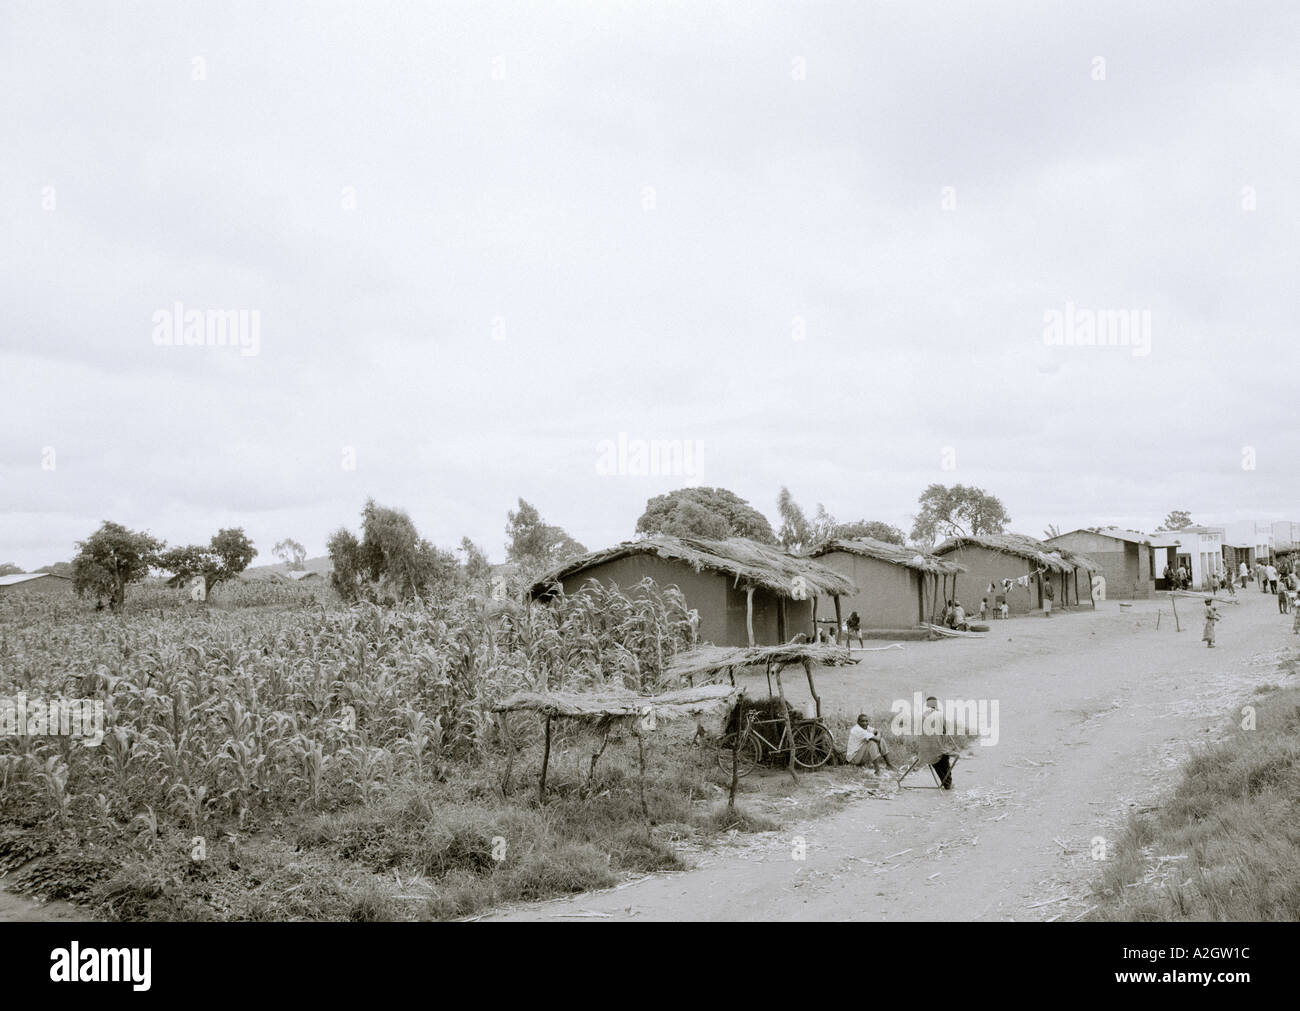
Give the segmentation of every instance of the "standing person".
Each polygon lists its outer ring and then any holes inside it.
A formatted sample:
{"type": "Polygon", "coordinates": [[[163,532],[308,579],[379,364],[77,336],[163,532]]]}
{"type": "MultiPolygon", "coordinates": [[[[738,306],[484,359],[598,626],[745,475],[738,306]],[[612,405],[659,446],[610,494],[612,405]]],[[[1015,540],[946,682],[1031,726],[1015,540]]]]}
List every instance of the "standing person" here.
{"type": "Polygon", "coordinates": [[[1288,613],[1289,607],[1289,601],[1288,590],[1284,584],[1279,586],[1276,594],[1278,605],[1279,613],[1284,614],[1288,613]]]}
{"type": "Polygon", "coordinates": [[[1300,606],[1293,606],[1293,634],[1300,634],[1300,606]]]}
{"type": "Polygon", "coordinates": [[[1212,599],[1206,598],[1205,603],[1203,638],[1209,648],[1215,648],[1215,625],[1221,619],[1212,599]]]}
{"type": "Polygon", "coordinates": [[[1246,562],[1244,560],[1240,562],[1238,574],[1240,579],[1241,589],[1246,589],[1249,572],[1246,562]]]}
{"type": "Polygon", "coordinates": [[[853,611],[850,615],[847,621],[847,633],[846,642],[850,646],[853,639],[857,638],[859,645],[865,648],[865,644],[862,637],[861,628],[861,619],[857,612],[853,611]]]}
{"type": "Polygon", "coordinates": [[[1271,562],[1266,568],[1266,575],[1268,582],[1269,592],[1275,594],[1277,593],[1279,574],[1277,569],[1271,562]]]}
{"type": "Polygon", "coordinates": [[[1225,572],[1224,584],[1230,596],[1235,598],[1236,594],[1236,583],[1230,572],[1225,572]]]}
{"type": "Polygon", "coordinates": [[[1054,598],[1054,589],[1050,577],[1045,575],[1043,579],[1044,613],[1046,617],[1051,618],[1052,606],[1054,598]]]}

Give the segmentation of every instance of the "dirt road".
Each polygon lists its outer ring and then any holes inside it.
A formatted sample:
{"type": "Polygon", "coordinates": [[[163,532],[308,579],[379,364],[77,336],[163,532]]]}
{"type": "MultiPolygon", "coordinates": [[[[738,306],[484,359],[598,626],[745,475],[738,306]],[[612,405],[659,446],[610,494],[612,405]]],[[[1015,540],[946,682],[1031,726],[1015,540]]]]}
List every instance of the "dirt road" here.
{"type": "MultiPolygon", "coordinates": [[[[954,791],[887,789],[883,798],[863,794],[830,816],[748,840],[743,849],[710,854],[692,871],[655,877],[611,890],[500,911],[485,919],[788,920],[1069,920],[1087,913],[1096,868],[1089,851],[1095,838],[1114,839],[1131,810],[1154,804],[1173,783],[1176,766],[1195,745],[1214,739],[1216,729],[1259,685],[1295,682],[1278,664],[1296,656],[1300,642],[1272,598],[1249,588],[1220,606],[1219,645],[1210,650],[1201,642],[1200,601],[1184,597],[1176,602],[1184,630],[1176,633],[1168,599],[1121,607],[1114,601],[1070,614],[995,622],[984,640],[951,640],[867,653],[856,667],[818,672],[824,710],[880,712],[916,691],[951,698],[998,700],[999,743],[972,748],[956,768],[954,791]]],[[[801,673],[786,690],[797,701],[808,697],[801,673]]],[[[799,791],[824,789],[825,776],[806,776],[799,791]]],[[[751,692],[766,694],[762,676],[750,682],[751,692]]]]}

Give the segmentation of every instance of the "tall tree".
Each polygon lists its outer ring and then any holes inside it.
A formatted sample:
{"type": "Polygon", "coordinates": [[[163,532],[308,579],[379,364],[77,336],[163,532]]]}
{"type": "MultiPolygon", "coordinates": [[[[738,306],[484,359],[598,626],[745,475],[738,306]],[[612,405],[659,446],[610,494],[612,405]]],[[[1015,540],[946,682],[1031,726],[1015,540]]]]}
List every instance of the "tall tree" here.
{"type": "Polygon", "coordinates": [[[911,534],[912,541],[922,545],[932,545],[941,538],[956,535],[973,535],[1002,533],[1010,519],[1001,500],[981,489],[958,484],[949,488],[937,483],[927,487],[918,499],[921,508],[915,520],[911,534]]]}
{"type": "Polygon", "coordinates": [[[306,556],[306,551],[303,545],[291,538],[286,538],[276,543],[273,549],[273,554],[285,564],[288,571],[301,571],[304,567],[304,563],[306,556]]]}
{"type": "Polygon", "coordinates": [[[126,586],[143,578],[155,562],[165,543],[143,532],[134,532],[117,523],[105,521],[97,531],[85,540],[77,543],[78,552],[73,561],[74,590],[80,595],[94,595],[100,607],[106,599],[110,609],[116,611],[125,603],[126,586]]]}
{"type": "Polygon", "coordinates": [[[519,565],[525,573],[534,574],[556,566],[569,559],[586,553],[587,549],[561,528],[544,522],[537,508],[521,498],[517,501],[519,508],[508,512],[506,529],[508,558],[519,565]]]}
{"type": "Polygon", "coordinates": [[[161,554],[157,560],[158,567],[173,574],[170,582],[174,585],[198,576],[203,576],[206,596],[217,584],[233,579],[246,569],[258,552],[241,527],[221,530],[211,538],[207,546],[190,545],[171,549],[161,554]]]}
{"type": "Polygon", "coordinates": [[[777,533],[778,542],[786,551],[799,552],[808,546],[812,534],[811,527],[802,509],[794,499],[788,488],[783,486],[779,492],[777,502],[778,512],[781,518],[781,523],[777,533]]]}
{"type": "Polygon", "coordinates": [[[905,545],[907,538],[901,529],[880,521],[860,521],[838,524],[834,527],[833,537],[843,539],[870,538],[892,544],[905,545]]]}
{"type": "Polygon", "coordinates": [[[1172,510],[1166,517],[1160,526],[1156,528],[1159,531],[1170,531],[1181,530],[1192,525],[1192,517],[1188,511],[1180,510],[1172,510]]]}
{"type": "Polygon", "coordinates": [[[747,538],[768,544],[776,544],[776,537],[767,518],[746,501],[730,491],[722,488],[688,487],[651,498],[636,525],[636,533],[643,535],[661,533],[676,536],[721,539],[734,536],[747,538]]]}
{"type": "Polygon", "coordinates": [[[448,591],[455,584],[458,567],[454,554],[439,549],[420,536],[408,514],[402,510],[381,506],[370,498],[363,509],[361,539],[342,528],[330,537],[328,547],[333,567],[331,583],[344,599],[351,601],[361,598],[385,602],[392,602],[436,595],[448,591]]]}
{"type": "Polygon", "coordinates": [[[463,537],[461,542],[460,551],[464,558],[463,564],[466,581],[474,588],[490,582],[491,566],[485,551],[468,537],[463,537]]]}
{"type": "Polygon", "coordinates": [[[14,574],[22,574],[24,570],[14,563],[4,563],[0,565],[0,576],[14,574]]]}

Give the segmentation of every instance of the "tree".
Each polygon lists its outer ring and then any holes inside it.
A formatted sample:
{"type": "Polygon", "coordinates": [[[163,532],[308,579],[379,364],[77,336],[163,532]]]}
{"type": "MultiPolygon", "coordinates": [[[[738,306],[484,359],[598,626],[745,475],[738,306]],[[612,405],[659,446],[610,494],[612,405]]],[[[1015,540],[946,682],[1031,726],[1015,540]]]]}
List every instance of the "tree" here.
{"type": "Polygon", "coordinates": [[[838,524],[834,516],[828,513],[823,504],[819,503],[812,520],[808,519],[787,488],[783,486],[778,496],[778,510],[783,520],[777,535],[778,543],[788,551],[799,553],[809,551],[815,546],[835,537],[838,524]]]}
{"type": "Polygon", "coordinates": [[[1061,532],[1059,528],[1056,524],[1049,524],[1043,533],[1044,540],[1048,540],[1060,536],[1061,532]]]}
{"type": "Polygon", "coordinates": [[[359,540],[346,529],[339,529],[329,540],[328,547],[333,567],[331,583],[344,599],[354,601],[360,598],[389,602],[433,596],[455,584],[458,567],[454,555],[439,549],[420,536],[408,514],[402,510],[380,506],[370,498],[362,511],[362,536],[359,540]]]}
{"type": "Polygon", "coordinates": [[[836,525],[831,536],[840,539],[870,538],[892,544],[905,545],[906,537],[901,529],[880,521],[869,521],[862,520],[836,525]]]}
{"type": "Polygon", "coordinates": [[[1160,526],[1155,529],[1158,531],[1170,531],[1181,530],[1192,525],[1192,518],[1189,512],[1182,510],[1172,510],[1166,517],[1160,526]]]}
{"type": "Polygon", "coordinates": [[[257,552],[241,527],[221,530],[211,538],[207,546],[190,545],[171,549],[160,555],[157,560],[158,567],[173,574],[169,581],[170,585],[177,585],[198,576],[204,577],[205,596],[219,583],[231,580],[248,567],[257,552]]]}
{"type": "Polygon", "coordinates": [[[4,563],[0,565],[0,576],[14,574],[21,574],[25,571],[14,563],[4,563]]]}
{"type": "Polygon", "coordinates": [[[778,512],[781,518],[781,524],[777,532],[778,543],[787,551],[798,552],[808,547],[812,533],[811,527],[801,507],[796,502],[786,486],[780,489],[777,500],[778,512]]]}
{"type": "Polygon", "coordinates": [[[912,540],[918,544],[931,545],[941,538],[956,535],[973,535],[1002,533],[1010,519],[1000,499],[981,489],[958,484],[949,488],[936,483],[927,487],[918,499],[921,508],[915,520],[911,534],[912,540]]]}
{"type": "Polygon", "coordinates": [[[142,532],[131,531],[119,524],[105,521],[97,531],[84,541],[77,542],[78,552],[73,561],[74,590],[81,596],[94,595],[100,608],[107,598],[110,610],[118,611],[125,602],[126,586],[143,578],[155,562],[165,543],[142,532]]]}
{"type": "Polygon", "coordinates": [[[40,567],[35,571],[39,573],[48,573],[72,578],[74,574],[74,568],[72,563],[64,561],[40,567]]]}
{"type": "Polygon", "coordinates": [[[468,537],[463,537],[459,551],[464,555],[464,572],[466,580],[472,588],[487,584],[490,580],[491,572],[491,566],[485,551],[468,537]]]}
{"type": "Polygon", "coordinates": [[[545,523],[536,507],[519,498],[517,511],[508,511],[506,532],[508,559],[520,565],[522,571],[528,574],[538,573],[554,567],[569,559],[586,553],[588,549],[559,527],[545,523]]]}
{"type": "Polygon", "coordinates": [[[728,490],[720,488],[689,487],[651,498],[636,525],[636,534],[643,535],[660,533],[676,536],[721,539],[734,536],[747,538],[768,544],[775,544],[777,539],[767,518],[746,501],[728,490]]]}
{"type": "Polygon", "coordinates": [[[306,552],[305,548],[298,542],[290,538],[285,538],[277,543],[273,549],[273,554],[285,564],[288,571],[301,571],[304,567],[306,552]]]}

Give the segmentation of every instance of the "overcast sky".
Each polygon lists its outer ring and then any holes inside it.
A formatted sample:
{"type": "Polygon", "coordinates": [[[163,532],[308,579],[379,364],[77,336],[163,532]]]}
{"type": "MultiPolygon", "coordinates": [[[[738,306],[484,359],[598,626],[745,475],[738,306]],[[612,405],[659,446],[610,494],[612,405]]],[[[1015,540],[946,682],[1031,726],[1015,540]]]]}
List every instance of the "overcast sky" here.
{"type": "Polygon", "coordinates": [[[590,4],[7,3],[0,7],[0,376],[0,559],[31,568],[64,558],[106,518],[178,543],[205,542],[220,526],[243,525],[269,563],[274,542],[291,535],[317,555],[338,525],[356,527],[366,497],[407,509],[424,535],[448,549],[468,534],[501,561],[507,510],[522,496],[592,549],[629,537],[648,497],[691,483],[729,487],[774,519],[781,484],[807,508],[910,527],[919,492],[931,482],[976,484],[1002,497],[1018,533],[1108,523],[1151,529],[1173,507],[1201,522],[1300,517],[1297,278],[1300,274],[1300,5],[1169,2],[590,4]],[[257,310],[258,347],[160,346],[156,321],[179,301],[185,310],[257,310]],[[1048,322],[1069,304],[1076,336],[1094,309],[1149,318],[1149,346],[1056,345],[1048,322]],[[623,474],[598,447],[620,437],[700,444],[689,474],[623,474]]]}

